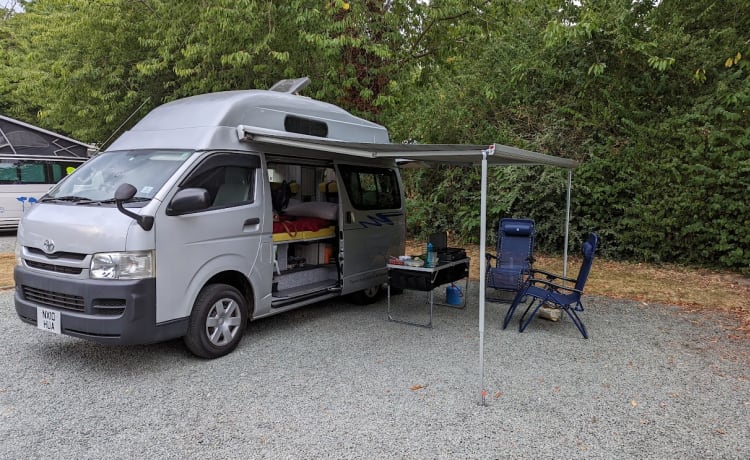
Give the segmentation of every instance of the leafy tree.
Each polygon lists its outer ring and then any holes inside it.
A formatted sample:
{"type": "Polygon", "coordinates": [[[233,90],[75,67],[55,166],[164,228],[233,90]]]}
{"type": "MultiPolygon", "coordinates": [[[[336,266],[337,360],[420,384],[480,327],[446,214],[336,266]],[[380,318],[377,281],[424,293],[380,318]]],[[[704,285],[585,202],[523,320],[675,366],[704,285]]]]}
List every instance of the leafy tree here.
{"type": "Polygon", "coordinates": [[[149,11],[145,2],[104,2],[40,0],[28,3],[24,13],[15,15],[7,22],[13,33],[13,56],[18,77],[12,88],[14,96],[36,110],[35,119],[29,122],[68,133],[84,141],[101,141],[138,106],[142,103],[144,98],[142,91],[147,82],[140,78],[134,66],[142,56],[137,35],[148,27],[141,19],[149,11]]]}
{"type": "Polygon", "coordinates": [[[19,63],[17,58],[19,54],[19,45],[15,42],[13,32],[9,24],[10,20],[17,14],[17,10],[21,7],[21,2],[7,2],[4,8],[0,8],[0,113],[24,117],[25,114],[27,118],[31,112],[12,92],[18,80],[17,73],[18,73],[19,63]]]}
{"type": "MultiPolygon", "coordinates": [[[[308,75],[314,80],[307,93],[389,126],[393,142],[503,143],[579,160],[573,179],[572,244],[590,229],[600,232],[604,254],[628,259],[718,265],[750,273],[748,182],[750,130],[747,108],[750,101],[750,18],[747,0],[684,2],[673,0],[431,0],[361,0],[217,1],[115,0],[36,0],[24,3],[24,13],[3,14],[0,24],[0,111],[89,142],[102,142],[138,120],[147,110],[168,100],[204,92],[269,86],[278,79],[308,75]]],[[[465,239],[477,238],[479,169],[438,167],[404,172],[409,209],[409,232],[418,237],[437,227],[449,228],[465,239]]],[[[491,219],[511,215],[536,218],[541,250],[561,250],[566,172],[547,168],[491,168],[489,206],[491,219]]]]}
{"type": "Polygon", "coordinates": [[[195,0],[177,3],[159,0],[89,2],[85,0],[36,0],[11,21],[13,49],[19,78],[10,91],[28,106],[38,106],[34,122],[70,133],[81,139],[102,142],[126,120],[132,118],[127,127],[156,105],[176,98],[213,91],[268,87],[281,77],[313,76],[313,94],[374,118],[379,108],[388,99],[386,87],[412,57],[416,44],[407,42],[421,21],[425,6],[416,0],[404,2],[340,1],[325,2],[298,0],[282,2],[218,0],[210,3],[195,0]]]}
{"type": "MultiPolygon", "coordinates": [[[[747,36],[747,2],[710,2],[706,4],[614,0],[598,2],[493,2],[478,16],[460,26],[475,32],[458,35],[478,38],[461,46],[446,45],[450,58],[431,62],[428,78],[420,70],[402,89],[392,113],[397,138],[429,142],[501,142],[582,160],[573,182],[573,235],[596,229],[604,238],[603,250],[610,255],[644,260],[712,264],[749,271],[746,198],[747,144],[747,36]],[[709,192],[710,212],[701,212],[709,192]],[[483,21],[487,27],[471,27],[483,21]]],[[[547,250],[559,248],[562,240],[548,235],[559,234],[559,211],[564,204],[563,179],[553,170],[491,170],[489,206],[496,215],[539,215],[541,245],[547,250]]],[[[406,181],[421,212],[432,203],[429,196],[455,187],[448,174],[408,173],[406,181]]],[[[445,223],[452,228],[462,228],[466,225],[458,221],[445,223]]],[[[422,232],[415,218],[412,232],[422,232]]]]}

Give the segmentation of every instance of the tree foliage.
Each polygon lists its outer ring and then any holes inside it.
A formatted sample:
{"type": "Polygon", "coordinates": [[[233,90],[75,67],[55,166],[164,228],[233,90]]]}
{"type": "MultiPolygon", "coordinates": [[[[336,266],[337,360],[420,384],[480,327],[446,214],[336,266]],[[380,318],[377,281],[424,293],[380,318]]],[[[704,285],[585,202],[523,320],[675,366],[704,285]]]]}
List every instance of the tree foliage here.
{"type": "MultiPolygon", "coordinates": [[[[393,114],[400,138],[426,142],[499,142],[581,160],[573,178],[572,233],[579,238],[594,229],[603,237],[603,251],[611,257],[719,266],[750,272],[748,184],[749,136],[747,95],[750,84],[747,56],[748,4],[744,1],[695,3],[634,1],[560,2],[542,0],[525,2],[491,2],[480,15],[462,26],[483,33],[449,58],[431,64],[442,69],[423,80],[421,72],[413,75],[412,84],[421,90],[405,89],[393,114]],[[484,19],[491,29],[476,27],[484,19]]],[[[503,168],[491,171],[489,210],[493,216],[533,216],[540,226],[539,243],[547,250],[561,249],[565,175],[551,170],[503,168]]],[[[417,214],[429,213],[433,191],[461,187],[451,175],[407,172],[406,183],[415,193],[417,214]]],[[[445,222],[446,228],[463,229],[466,223],[456,220],[445,222]]],[[[476,178],[478,172],[469,169],[463,173],[476,178]]],[[[442,209],[456,209],[449,203],[441,203],[442,209]]],[[[414,217],[413,222],[435,222],[414,217]]],[[[470,206],[478,207],[478,196],[470,206]]]]}
{"type": "MultiPolygon", "coordinates": [[[[160,103],[197,93],[269,86],[278,79],[309,75],[313,82],[307,93],[389,126],[393,142],[501,143],[576,159],[582,164],[573,174],[571,222],[574,248],[587,231],[597,230],[603,238],[602,250],[611,257],[719,266],[750,272],[750,207],[748,198],[750,162],[750,49],[750,4],[745,0],[686,2],[675,0],[431,0],[291,0],[284,2],[253,0],[182,1],[150,0],[35,0],[24,3],[24,13],[4,13],[0,22],[0,112],[91,142],[103,143],[160,103]]],[[[420,237],[436,228],[449,228],[465,239],[477,238],[479,169],[439,167],[404,171],[409,207],[409,232],[420,237]]],[[[567,172],[536,168],[491,168],[488,207],[492,219],[510,215],[534,217],[538,224],[541,250],[561,250],[567,172]]]]}

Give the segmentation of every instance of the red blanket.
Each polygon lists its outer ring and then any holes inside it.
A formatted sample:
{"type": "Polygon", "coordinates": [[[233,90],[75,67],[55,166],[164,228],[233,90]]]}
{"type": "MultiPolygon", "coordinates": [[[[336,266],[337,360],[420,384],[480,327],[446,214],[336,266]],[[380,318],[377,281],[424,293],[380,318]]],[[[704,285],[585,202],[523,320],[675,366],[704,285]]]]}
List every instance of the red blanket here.
{"type": "Polygon", "coordinates": [[[300,231],[316,231],[333,225],[332,221],[314,217],[292,217],[280,216],[280,220],[273,223],[273,233],[288,233],[293,234],[300,231]]]}

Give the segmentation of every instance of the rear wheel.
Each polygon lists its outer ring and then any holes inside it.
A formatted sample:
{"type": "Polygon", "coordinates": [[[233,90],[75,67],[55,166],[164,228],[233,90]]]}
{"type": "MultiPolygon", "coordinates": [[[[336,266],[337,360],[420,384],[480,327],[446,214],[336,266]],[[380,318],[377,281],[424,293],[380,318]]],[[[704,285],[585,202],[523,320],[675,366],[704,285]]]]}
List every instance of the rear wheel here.
{"type": "Polygon", "coordinates": [[[205,287],[201,292],[196,300],[189,322],[188,331],[184,341],[188,349],[197,356],[205,358],[215,358],[223,356],[235,349],[241,339],[247,321],[248,311],[247,305],[245,300],[238,290],[231,286],[223,284],[213,284],[205,287]]]}
{"type": "Polygon", "coordinates": [[[377,285],[357,292],[353,293],[351,297],[353,302],[358,304],[365,305],[373,303],[377,300],[380,294],[382,289],[381,285],[377,285]]]}

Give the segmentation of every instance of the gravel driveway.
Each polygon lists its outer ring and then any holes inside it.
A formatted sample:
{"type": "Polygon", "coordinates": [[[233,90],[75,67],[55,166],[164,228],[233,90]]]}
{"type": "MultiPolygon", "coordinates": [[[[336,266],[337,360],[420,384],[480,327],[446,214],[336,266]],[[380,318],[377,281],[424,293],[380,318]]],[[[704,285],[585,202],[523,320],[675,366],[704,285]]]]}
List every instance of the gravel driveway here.
{"type": "MultiPolygon", "coordinates": [[[[236,352],[212,362],[192,357],[179,341],[140,347],[109,347],[37,330],[16,318],[11,291],[0,292],[0,457],[5,458],[477,458],[750,458],[750,379],[748,342],[730,338],[729,318],[699,316],[666,307],[589,296],[583,316],[591,337],[584,341],[570,321],[554,322],[538,319],[523,333],[498,328],[507,305],[487,303],[485,341],[485,372],[486,406],[479,405],[477,284],[473,284],[467,310],[436,307],[433,330],[386,321],[386,301],[363,307],[336,300],[252,323],[236,352]]],[[[409,291],[394,298],[395,313],[426,315],[423,293],[409,291]]]]}
{"type": "Polygon", "coordinates": [[[0,253],[12,253],[15,251],[16,231],[0,230],[0,253]]]}

